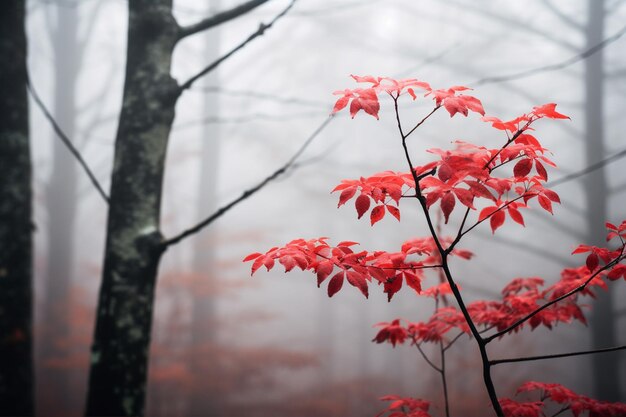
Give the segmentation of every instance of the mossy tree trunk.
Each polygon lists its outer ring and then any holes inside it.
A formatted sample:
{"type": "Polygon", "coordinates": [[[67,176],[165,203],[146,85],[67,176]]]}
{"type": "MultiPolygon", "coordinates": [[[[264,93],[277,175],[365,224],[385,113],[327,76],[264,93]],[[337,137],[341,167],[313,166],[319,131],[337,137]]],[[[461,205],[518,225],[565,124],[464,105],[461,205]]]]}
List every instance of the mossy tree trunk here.
{"type": "Polygon", "coordinates": [[[226,209],[173,238],[165,240],[160,231],[160,208],[167,144],[175,114],[176,103],[182,92],[256,38],[260,36],[293,6],[294,0],[268,24],[263,24],[243,42],[180,85],[170,76],[172,53],[178,41],[238,17],[263,4],[269,0],[249,0],[187,27],[179,27],[172,14],[172,0],[128,0],[129,16],[127,58],[122,108],[116,139],[109,205],[103,274],[96,316],[96,323],[91,355],[91,362],[86,409],[86,415],[140,416],[144,412],[149,351],[155,287],[159,262],[165,249],[196,233],[222,214],[226,209]]]}
{"type": "Polygon", "coordinates": [[[116,138],[111,188],[103,275],[98,305],[95,333],[91,356],[91,367],[86,413],[90,415],[142,415],[144,406],[154,290],[158,266],[163,249],[159,220],[165,155],[179,90],[178,85],[170,75],[171,59],[179,28],[171,14],[172,0],[130,0],[126,75],[121,116],[116,138]]]}
{"type": "Polygon", "coordinates": [[[33,393],[32,306],[32,208],[31,165],[29,137],[26,59],[27,52],[24,22],[25,16],[25,0],[12,0],[3,4],[0,10],[0,61],[0,160],[0,415],[22,416],[34,414],[33,393]]]}

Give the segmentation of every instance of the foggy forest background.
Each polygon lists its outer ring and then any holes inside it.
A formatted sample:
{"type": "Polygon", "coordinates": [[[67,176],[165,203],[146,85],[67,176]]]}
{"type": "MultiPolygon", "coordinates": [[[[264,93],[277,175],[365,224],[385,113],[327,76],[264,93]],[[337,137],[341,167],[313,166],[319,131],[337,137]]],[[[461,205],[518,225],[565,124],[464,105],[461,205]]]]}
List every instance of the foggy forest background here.
{"type": "MultiPolygon", "coordinates": [[[[556,102],[572,122],[542,124],[541,135],[559,167],[550,180],[566,179],[555,187],[563,200],[554,217],[538,210],[530,212],[524,228],[506,224],[494,237],[486,226],[469,237],[462,246],[476,252],[476,258],[464,266],[458,281],[470,299],[495,297],[504,283],[517,276],[540,276],[552,283],[563,267],[577,264],[569,254],[578,243],[600,241],[605,219],[618,222],[626,217],[625,148],[626,58],[626,1],[618,0],[496,2],[461,0],[300,0],[278,24],[185,93],[178,103],[168,153],[162,212],[164,234],[171,235],[194,224],[281,167],[328,117],[335,99],[331,93],[353,85],[350,74],[418,78],[438,88],[456,85],[472,86],[489,114],[508,120],[542,103],[556,102]],[[584,52],[606,41],[589,57],[584,52]]],[[[416,321],[430,316],[432,305],[407,290],[388,303],[382,291],[373,291],[368,301],[355,291],[345,291],[329,299],[308,273],[283,274],[279,269],[250,278],[243,256],[301,237],[329,236],[334,239],[359,241],[366,248],[391,249],[426,230],[416,213],[404,212],[402,225],[389,218],[375,228],[357,219],[352,210],[337,210],[337,196],[329,193],[340,180],[404,167],[389,107],[383,106],[381,118],[336,116],[319,134],[289,172],[231,210],[204,231],[167,251],[160,266],[150,359],[147,416],[187,416],[198,410],[225,416],[372,416],[382,407],[377,398],[390,393],[436,398],[436,377],[411,348],[372,344],[375,323],[401,317],[416,321]]],[[[107,207],[33,101],[30,109],[35,201],[35,327],[38,411],[43,415],[80,415],[83,409],[96,301],[100,283],[107,207]]],[[[122,0],[31,0],[27,8],[28,67],[34,88],[108,190],[124,79],[127,3],[122,0]]],[[[572,358],[495,370],[501,392],[511,392],[521,381],[546,379],[564,384],[578,392],[626,401],[626,365],[616,354],[594,358],[572,358]],[[619,370],[610,393],[594,385],[593,372],[605,365],[619,370]]],[[[552,351],[558,346],[582,350],[611,339],[624,344],[626,309],[624,286],[614,285],[590,314],[597,330],[578,325],[512,336],[500,349],[520,355],[552,351]]],[[[189,38],[175,49],[173,77],[183,81],[229,49],[286,6],[284,0],[274,0],[232,21],[189,38]]],[[[419,133],[415,164],[428,162],[427,148],[446,146],[455,139],[494,144],[498,139],[476,118],[453,118],[440,112],[419,133]]],[[[474,347],[466,339],[449,357],[462,376],[450,378],[453,401],[462,401],[468,415],[479,415],[487,403],[471,356],[463,352],[474,347]]],[[[176,0],[173,13],[181,25],[239,4],[239,0],[176,0]]]]}

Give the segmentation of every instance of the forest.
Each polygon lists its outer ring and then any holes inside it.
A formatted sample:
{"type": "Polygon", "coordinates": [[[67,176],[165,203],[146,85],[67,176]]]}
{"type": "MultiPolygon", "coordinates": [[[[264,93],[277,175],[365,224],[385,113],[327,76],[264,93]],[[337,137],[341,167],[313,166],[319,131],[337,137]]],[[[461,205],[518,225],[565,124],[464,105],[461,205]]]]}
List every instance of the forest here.
{"type": "Polygon", "coordinates": [[[532,0],[521,2],[454,0],[6,0],[0,7],[0,358],[0,416],[399,417],[626,417],[626,142],[622,136],[626,103],[626,0],[532,0]]]}

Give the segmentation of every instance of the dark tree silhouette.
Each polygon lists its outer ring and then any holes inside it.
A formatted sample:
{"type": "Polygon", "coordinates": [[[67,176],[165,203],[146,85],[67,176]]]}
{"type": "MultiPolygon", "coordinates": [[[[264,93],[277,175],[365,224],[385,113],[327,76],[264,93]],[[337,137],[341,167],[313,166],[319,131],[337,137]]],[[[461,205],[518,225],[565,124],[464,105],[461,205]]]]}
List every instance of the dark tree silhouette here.
{"type": "Polygon", "coordinates": [[[0,415],[33,415],[32,312],[32,209],[31,166],[29,136],[26,63],[27,49],[24,24],[25,12],[25,1],[9,1],[3,5],[0,15],[0,54],[3,58],[0,63],[0,167],[0,361],[0,415]]]}

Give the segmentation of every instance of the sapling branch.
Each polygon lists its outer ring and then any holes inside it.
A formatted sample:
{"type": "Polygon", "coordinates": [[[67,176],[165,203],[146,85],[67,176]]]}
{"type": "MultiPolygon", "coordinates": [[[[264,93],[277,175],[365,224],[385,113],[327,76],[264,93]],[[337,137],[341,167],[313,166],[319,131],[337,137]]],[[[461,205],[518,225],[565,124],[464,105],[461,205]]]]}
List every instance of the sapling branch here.
{"type": "MultiPolygon", "coordinates": [[[[468,311],[464,301],[450,271],[447,260],[449,253],[442,245],[435,229],[424,197],[422,196],[419,185],[419,181],[410,157],[406,143],[406,136],[403,132],[399,113],[397,96],[391,96],[394,100],[394,108],[396,116],[397,126],[401,136],[402,144],[409,169],[412,174],[415,184],[417,198],[424,214],[426,220],[432,237],[441,256],[442,268],[447,281],[472,334],[476,340],[480,351],[483,368],[483,377],[487,391],[494,409],[499,417],[503,417],[504,414],[498,401],[493,382],[491,378],[489,359],[486,349],[486,345],[476,327],[468,311]]],[[[425,120],[435,111],[433,111],[423,119],[425,120]]]]}
{"type": "MultiPolygon", "coordinates": [[[[446,363],[445,359],[446,349],[444,346],[443,340],[444,339],[440,338],[438,343],[440,352],[440,364],[441,362],[440,371],[444,398],[445,412],[446,417],[450,417],[450,412],[448,390],[447,386],[446,371],[446,363]]],[[[439,306],[439,298],[435,298],[435,309],[438,310],[439,306]]]]}
{"type": "Polygon", "coordinates": [[[555,354],[524,357],[513,358],[494,360],[490,361],[491,365],[495,365],[505,363],[511,363],[533,361],[549,359],[577,356],[593,354],[605,353],[617,351],[626,349],[626,345],[621,345],[623,346],[619,346],[608,348],[580,351],[571,352],[555,354]]]}
{"type": "Polygon", "coordinates": [[[436,371],[440,373],[442,372],[441,368],[439,367],[431,361],[423,350],[420,343],[419,343],[415,337],[412,337],[413,342],[416,347],[421,355],[430,367],[434,369],[436,371]]]}
{"type": "MultiPolygon", "coordinates": [[[[473,229],[485,221],[491,218],[495,214],[500,211],[506,208],[513,203],[528,195],[524,194],[513,199],[506,202],[506,203],[499,207],[490,214],[483,219],[479,220],[466,230],[461,233],[459,239],[468,233],[473,229]]],[[[452,245],[446,250],[451,250],[452,245]]],[[[452,242],[455,244],[458,242],[452,242]]]]}
{"type": "Polygon", "coordinates": [[[508,333],[521,325],[525,322],[533,317],[540,312],[549,307],[585,289],[588,284],[597,276],[601,273],[611,268],[619,263],[624,257],[624,247],[622,247],[622,252],[619,256],[591,275],[584,283],[570,291],[546,303],[541,306],[517,321],[505,329],[485,338],[485,343],[488,343],[495,339],[508,333]]]}
{"type": "Polygon", "coordinates": [[[489,168],[489,165],[499,156],[501,152],[518,138],[529,126],[536,119],[530,118],[522,128],[516,131],[516,132],[512,137],[508,138],[507,142],[488,160],[483,169],[489,169],[489,173],[496,167],[489,168]]]}

